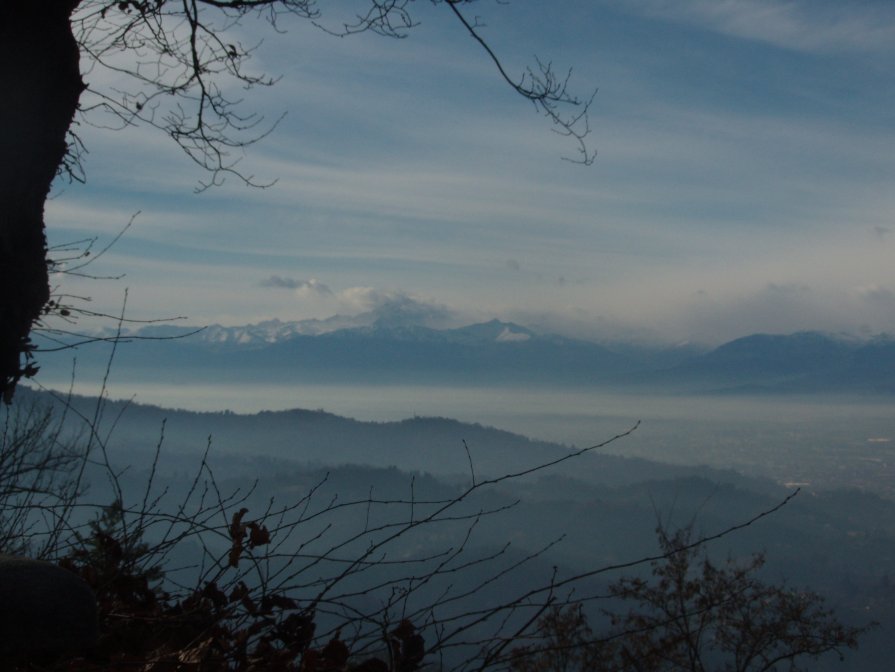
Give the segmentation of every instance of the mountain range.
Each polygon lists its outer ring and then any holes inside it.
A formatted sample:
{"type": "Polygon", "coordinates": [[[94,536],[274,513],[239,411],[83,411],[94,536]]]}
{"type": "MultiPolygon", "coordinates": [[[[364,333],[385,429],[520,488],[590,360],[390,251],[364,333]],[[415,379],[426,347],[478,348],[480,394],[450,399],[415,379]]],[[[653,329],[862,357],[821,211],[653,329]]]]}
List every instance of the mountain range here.
{"type": "MultiPolygon", "coordinates": [[[[148,380],[169,375],[171,369],[189,370],[196,380],[235,384],[242,382],[422,383],[431,384],[546,384],[562,386],[660,389],[709,393],[769,393],[852,392],[889,394],[895,392],[895,339],[883,334],[867,340],[817,332],[802,332],[786,335],[754,334],[711,348],[688,343],[671,346],[649,346],[626,343],[601,343],[536,332],[514,323],[495,320],[447,330],[406,323],[385,323],[367,316],[335,317],[324,320],[285,321],[271,320],[246,326],[197,328],[167,324],[146,326],[123,334],[124,347],[116,348],[116,371],[148,380]]],[[[102,369],[109,351],[87,344],[76,351],[81,373],[102,369]]]]}

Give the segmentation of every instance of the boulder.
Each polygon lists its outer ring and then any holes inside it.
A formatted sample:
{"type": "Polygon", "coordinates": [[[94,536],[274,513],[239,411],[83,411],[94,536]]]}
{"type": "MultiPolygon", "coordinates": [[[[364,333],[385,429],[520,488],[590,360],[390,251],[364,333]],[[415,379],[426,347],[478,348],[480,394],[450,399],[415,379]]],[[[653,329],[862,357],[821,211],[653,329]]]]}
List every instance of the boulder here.
{"type": "Polygon", "coordinates": [[[96,598],[87,584],[75,574],[51,563],[20,557],[0,554],[0,656],[5,657],[75,653],[87,649],[96,643],[98,636],[98,624],[96,598]]]}

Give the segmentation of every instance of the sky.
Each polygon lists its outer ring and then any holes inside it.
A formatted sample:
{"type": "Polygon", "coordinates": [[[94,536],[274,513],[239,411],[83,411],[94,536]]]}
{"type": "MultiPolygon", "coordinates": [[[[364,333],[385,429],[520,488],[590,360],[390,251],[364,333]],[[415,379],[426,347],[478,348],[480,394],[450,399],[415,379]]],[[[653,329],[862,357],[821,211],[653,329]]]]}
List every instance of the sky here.
{"type": "MultiPolygon", "coordinates": [[[[282,120],[269,135],[245,150],[239,169],[274,186],[252,189],[234,180],[197,194],[194,187],[207,177],[156,129],[141,127],[112,132],[88,116],[77,127],[86,148],[86,184],[58,182],[47,208],[48,235],[53,246],[96,236],[99,250],[134,218],[123,237],[89,268],[92,273],[118,280],[54,277],[66,293],[90,297],[92,311],[118,313],[127,289],[127,314],[137,320],[181,316],[190,324],[242,325],[268,319],[295,320],[406,307],[431,326],[454,326],[497,318],[552,332],[590,339],[717,343],[755,332],[818,330],[864,335],[895,331],[895,11],[892,2],[802,0],[553,0],[482,1],[465,11],[482,17],[484,36],[512,75],[539,59],[573,70],[569,87],[586,98],[595,90],[588,143],[598,153],[591,167],[564,161],[576,148],[501,80],[493,64],[443,5],[410,4],[419,25],[402,41],[366,34],[337,39],[300,19],[281,23],[279,33],[247,18],[231,38],[259,44],[251,68],[279,77],[274,87],[244,92],[244,109],[282,120]]],[[[98,91],[129,85],[111,73],[93,70],[84,77],[98,91]]],[[[326,4],[348,10],[363,0],[326,4]]],[[[322,19],[338,26],[338,13],[322,19]]]]}

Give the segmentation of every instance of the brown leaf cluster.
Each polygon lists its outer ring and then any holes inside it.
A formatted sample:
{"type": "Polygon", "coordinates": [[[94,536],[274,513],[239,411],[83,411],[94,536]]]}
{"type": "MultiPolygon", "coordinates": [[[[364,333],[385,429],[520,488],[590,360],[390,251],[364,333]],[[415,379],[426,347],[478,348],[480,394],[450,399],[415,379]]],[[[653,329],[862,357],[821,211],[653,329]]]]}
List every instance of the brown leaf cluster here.
{"type": "Polygon", "coordinates": [[[231,543],[231,549],[228,556],[229,566],[236,568],[245,549],[252,550],[270,543],[271,537],[267,528],[257,521],[243,522],[243,518],[248,511],[245,507],[233,514],[229,528],[231,543]]]}

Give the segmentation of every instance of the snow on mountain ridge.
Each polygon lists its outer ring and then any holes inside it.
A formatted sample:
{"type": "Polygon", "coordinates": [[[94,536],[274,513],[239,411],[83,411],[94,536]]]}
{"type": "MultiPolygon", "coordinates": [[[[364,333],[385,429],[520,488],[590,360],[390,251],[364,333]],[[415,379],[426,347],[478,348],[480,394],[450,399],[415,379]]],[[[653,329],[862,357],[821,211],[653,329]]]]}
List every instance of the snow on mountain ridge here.
{"type": "Polygon", "coordinates": [[[514,331],[508,326],[503,328],[503,331],[494,339],[498,342],[523,342],[529,340],[532,336],[529,334],[524,332],[514,331]]]}

